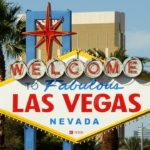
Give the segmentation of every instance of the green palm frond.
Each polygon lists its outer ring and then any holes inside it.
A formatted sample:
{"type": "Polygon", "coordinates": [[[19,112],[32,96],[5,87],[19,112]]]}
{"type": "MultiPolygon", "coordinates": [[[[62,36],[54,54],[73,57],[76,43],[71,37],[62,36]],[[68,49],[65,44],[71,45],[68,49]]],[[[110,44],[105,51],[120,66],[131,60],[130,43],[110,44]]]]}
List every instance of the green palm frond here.
{"type": "Polygon", "coordinates": [[[139,58],[142,63],[144,64],[150,62],[150,58],[144,57],[136,57],[139,58]]]}
{"type": "Polygon", "coordinates": [[[11,57],[9,56],[13,57],[20,56],[25,52],[25,46],[26,45],[22,44],[17,43],[19,44],[15,44],[11,42],[7,42],[5,45],[6,47],[6,51],[7,57],[11,57]]]}
{"type": "Polygon", "coordinates": [[[111,57],[115,57],[118,58],[122,63],[128,56],[126,54],[126,50],[122,48],[115,50],[113,54],[111,54],[111,57]]]}
{"type": "Polygon", "coordinates": [[[129,150],[139,150],[140,148],[140,139],[135,137],[130,137],[132,138],[126,138],[125,141],[126,148],[129,150]]]}
{"type": "Polygon", "coordinates": [[[20,9],[20,7],[16,5],[14,5],[11,3],[7,3],[6,1],[2,0],[0,0],[0,13],[1,11],[0,20],[0,40],[3,44],[4,43],[8,40],[12,39],[12,38],[16,31],[16,27],[17,15],[20,9]]]}
{"type": "Polygon", "coordinates": [[[16,26],[16,28],[15,32],[11,38],[7,40],[4,44],[6,48],[6,52],[7,56],[8,57],[12,56],[11,57],[21,56],[25,51],[25,36],[24,36],[20,33],[23,32],[25,29],[25,23],[20,21],[19,21],[16,26]]]}
{"type": "Polygon", "coordinates": [[[85,52],[97,58],[100,58],[104,60],[106,57],[104,51],[101,51],[103,50],[92,48],[94,49],[87,49],[85,52]]]}

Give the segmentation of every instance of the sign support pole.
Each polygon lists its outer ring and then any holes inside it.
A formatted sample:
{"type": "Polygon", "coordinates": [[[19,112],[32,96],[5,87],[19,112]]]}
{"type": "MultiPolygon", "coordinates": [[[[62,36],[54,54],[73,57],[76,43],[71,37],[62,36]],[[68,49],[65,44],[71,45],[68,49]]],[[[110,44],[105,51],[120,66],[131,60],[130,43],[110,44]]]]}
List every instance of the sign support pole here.
{"type": "MultiPolygon", "coordinates": [[[[24,128],[24,150],[36,150],[36,130],[29,126],[25,125],[24,128]]],[[[31,36],[27,36],[26,39],[26,61],[27,63],[31,60],[36,58],[36,53],[34,43],[35,45],[35,37],[31,36]]],[[[33,21],[34,19],[32,13],[32,11],[27,11],[26,14],[26,31],[30,31],[35,30],[35,22],[33,21]]]]}
{"type": "Polygon", "coordinates": [[[36,143],[35,145],[36,141],[36,130],[33,129],[33,128],[26,125],[24,127],[24,139],[25,137],[24,141],[24,145],[25,145],[24,149],[27,150],[35,150],[36,148],[36,143]]]}
{"type": "MultiPolygon", "coordinates": [[[[70,51],[72,49],[71,44],[72,46],[71,41],[71,36],[69,35],[65,35],[67,36],[63,36],[62,39],[62,46],[63,44],[62,50],[62,54],[66,54],[65,53],[70,51]]],[[[72,20],[71,16],[71,12],[69,9],[67,12],[67,16],[68,16],[64,23],[62,25],[63,30],[69,32],[71,32],[71,24],[72,24],[71,20],[72,20]]],[[[73,145],[71,143],[64,141],[63,144],[63,150],[73,150],[73,145]]]]}
{"type": "Polygon", "coordinates": [[[73,145],[68,142],[63,142],[63,150],[73,150],[73,145]]]}
{"type": "MultiPolygon", "coordinates": [[[[32,127],[26,126],[24,128],[24,149],[27,150],[35,150],[36,148],[36,129],[35,131],[32,127]]],[[[39,12],[35,13],[31,11],[27,11],[26,16],[26,32],[35,30],[35,19],[38,19],[37,16],[41,19],[44,17],[45,19],[45,13],[43,13],[39,12]]],[[[26,61],[27,63],[31,60],[36,58],[35,39],[36,41],[35,37],[31,36],[27,36],[26,39],[26,61]]],[[[61,17],[61,16],[65,19],[64,20],[62,24],[62,30],[67,32],[71,32],[71,11],[69,10],[65,11],[67,12],[62,12],[64,14],[62,16],[61,14],[61,12],[54,13],[52,11],[52,17],[56,18],[56,17],[60,19],[61,17]]],[[[64,54],[70,51],[72,47],[71,46],[71,36],[69,35],[67,35],[62,37],[62,46],[63,44],[62,50],[62,54],[64,54]]],[[[72,150],[73,147],[72,144],[71,144],[67,142],[63,142],[63,150],[72,150]]]]}

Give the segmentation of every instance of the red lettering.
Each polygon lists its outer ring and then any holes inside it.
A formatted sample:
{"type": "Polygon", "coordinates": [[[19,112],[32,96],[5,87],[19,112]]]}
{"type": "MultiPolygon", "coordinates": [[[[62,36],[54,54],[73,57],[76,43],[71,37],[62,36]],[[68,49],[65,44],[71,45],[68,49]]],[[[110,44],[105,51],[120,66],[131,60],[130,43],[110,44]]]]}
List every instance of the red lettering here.
{"type": "Polygon", "coordinates": [[[68,66],[69,72],[72,74],[78,74],[78,70],[76,71],[72,69],[74,66],[78,66],[79,68],[78,63],[74,62],[71,62],[68,66]]]}
{"type": "Polygon", "coordinates": [[[98,73],[100,71],[100,67],[96,62],[92,62],[88,64],[88,69],[89,73],[94,74],[98,73]],[[94,65],[96,66],[96,69],[94,70],[90,68],[94,65]]]}
{"type": "Polygon", "coordinates": [[[137,67],[136,69],[137,61],[135,60],[130,60],[128,63],[128,72],[131,73],[137,73],[137,69],[136,71],[137,67]]]}
{"type": "Polygon", "coordinates": [[[52,98],[54,96],[51,94],[45,94],[42,98],[43,103],[47,106],[49,107],[47,109],[43,108],[42,111],[43,112],[49,112],[53,111],[54,107],[54,106],[50,101],[49,103],[48,98],[52,98]]]}
{"type": "Polygon", "coordinates": [[[70,100],[68,94],[62,94],[62,95],[64,99],[69,112],[73,112],[77,103],[80,96],[80,94],[76,94],[72,103],[72,105],[70,100]]]}
{"type": "Polygon", "coordinates": [[[34,112],[40,112],[40,109],[36,95],[37,94],[30,94],[28,100],[26,107],[25,112],[28,112],[32,109],[36,111],[34,112]]]}
{"type": "Polygon", "coordinates": [[[82,94],[82,107],[81,105],[82,109],[81,107],[83,113],[84,112],[92,112],[92,109],[91,108],[87,108],[87,104],[88,105],[92,104],[92,101],[87,100],[88,97],[92,97],[92,94],[82,94]]]}
{"type": "Polygon", "coordinates": [[[60,75],[60,72],[55,71],[55,68],[54,63],[51,63],[51,74],[58,75],[60,75]]]}
{"type": "Polygon", "coordinates": [[[129,100],[131,103],[132,104],[136,107],[134,108],[129,108],[129,111],[132,112],[137,112],[141,110],[141,107],[140,103],[138,103],[135,99],[135,98],[139,98],[140,96],[141,95],[137,93],[133,93],[135,94],[131,94],[129,97],[129,100]]]}
{"type": "Polygon", "coordinates": [[[112,107],[112,112],[116,112],[117,109],[119,109],[123,112],[127,112],[126,104],[125,103],[124,98],[122,94],[116,94],[113,106],[112,107]]]}
{"type": "Polygon", "coordinates": [[[40,66],[41,66],[39,62],[35,62],[31,65],[32,69],[32,75],[41,75],[40,70],[40,66]]]}
{"type": "Polygon", "coordinates": [[[101,104],[105,106],[104,108],[101,108],[99,103],[101,102],[98,102],[102,99],[108,100],[109,98],[110,100],[110,96],[106,94],[99,94],[95,97],[94,101],[94,105],[95,109],[99,112],[106,112],[110,109],[111,105],[111,102],[102,102],[101,104]]]}
{"type": "Polygon", "coordinates": [[[13,94],[13,112],[23,112],[23,109],[22,108],[18,108],[18,94],[13,94]]]}
{"type": "Polygon", "coordinates": [[[108,74],[109,73],[119,73],[119,65],[117,60],[116,62],[115,60],[114,65],[113,67],[111,62],[108,62],[106,66],[108,74]]]}
{"type": "Polygon", "coordinates": [[[23,71],[23,64],[19,65],[20,64],[14,64],[12,65],[11,66],[11,71],[14,76],[18,75],[17,74],[21,75],[23,71]]]}

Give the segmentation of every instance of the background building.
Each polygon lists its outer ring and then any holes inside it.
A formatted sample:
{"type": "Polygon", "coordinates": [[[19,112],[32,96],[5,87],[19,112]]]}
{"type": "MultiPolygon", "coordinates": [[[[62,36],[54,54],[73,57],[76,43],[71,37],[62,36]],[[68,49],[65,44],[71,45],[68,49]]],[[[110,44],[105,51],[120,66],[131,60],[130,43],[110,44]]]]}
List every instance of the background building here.
{"type": "MultiPolygon", "coordinates": [[[[143,138],[150,139],[150,129],[146,128],[143,128],[143,138]]],[[[141,128],[138,128],[138,130],[134,131],[134,135],[135,137],[139,137],[139,139],[142,135],[142,131],[141,128]]]]}
{"type": "MultiPolygon", "coordinates": [[[[98,49],[103,50],[110,55],[116,48],[125,48],[125,14],[121,12],[85,12],[77,13],[79,12],[75,13],[72,13],[72,31],[77,33],[77,35],[73,35],[72,38],[72,49],[91,49],[95,48],[98,49]]],[[[45,48],[45,44],[42,45],[42,46],[37,49],[37,56],[40,57],[42,56],[45,61],[46,55],[45,48]]],[[[53,44],[53,58],[60,54],[59,53],[61,54],[61,47],[60,47],[54,43],[53,44]]],[[[25,20],[25,16],[20,15],[19,18],[24,18],[25,20]]],[[[61,27],[57,29],[61,31],[61,27]]],[[[43,23],[44,25],[44,21],[40,21],[43,23]]],[[[59,39],[61,42],[61,36],[59,39]]]]}
{"type": "Polygon", "coordinates": [[[81,13],[73,13],[72,16],[72,29],[73,31],[78,33],[78,34],[73,36],[72,47],[73,48],[80,48],[84,49],[95,48],[103,50],[105,50],[107,47],[110,54],[112,52],[117,48],[121,48],[119,47],[125,48],[125,17],[124,13],[120,12],[83,12],[81,13]]]}

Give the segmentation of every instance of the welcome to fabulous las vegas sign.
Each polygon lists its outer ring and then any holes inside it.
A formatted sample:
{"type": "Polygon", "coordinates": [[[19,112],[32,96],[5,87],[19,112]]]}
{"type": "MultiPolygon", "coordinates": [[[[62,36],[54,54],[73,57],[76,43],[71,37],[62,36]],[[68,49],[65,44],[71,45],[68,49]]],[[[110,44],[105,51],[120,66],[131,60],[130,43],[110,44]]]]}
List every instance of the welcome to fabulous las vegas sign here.
{"type": "MultiPolygon", "coordinates": [[[[48,3],[46,14],[45,25],[41,24],[38,20],[34,20],[38,25],[39,29],[35,31],[25,32],[22,34],[33,36],[40,36],[40,40],[35,45],[36,48],[45,42],[48,63],[46,64],[42,61],[38,59],[31,60],[27,65],[21,61],[15,61],[10,67],[10,71],[12,78],[6,80],[0,83],[0,113],[24,123],[48,132],[54,135],[72,142],[77,143],[81,141],[113,127],[121,124],[149,112],[150,108],[149,98],[150,84],[138,79],[138,77],[142,71],[142,64],[139,59],[134,57],[128,58],[122,63],[116,58],[110,58],[104,61],[101,61],[83,52],[73,51],[62,56],[55,60],[50,59],[52,51],[51,48],[52,40],[60,46],[63,46],[57,38],[57,36],[61,36],[75,34],[74,32],[56,31],[63,21],[62,14],[60,19],[54,24],[52,23],[50,3],[48,3]]],[[[28,53],[28,57],[31,51],[35,51],[32,48],[28,53]]]]}
{"type": "Polygon", "coordinates": [[[45,65],[42,61],[37,59],[30,61],[27,65],[21,61],[15,61],[10,67],[10,71],[13,78],[12,78],[0,83],[0,113],[30,125],[49,132],[54,135],[70,141],[76,143],[81,141],[96,134],[128,121],[149,112],[150,110],[149,95],[150,87],[149,83],[139,80],[137,76],[142,73],[142,64],[136,57],[129,58],[122,63],[116,58],[111,58],[103,62],[83,52],[78,53],[78,51],[73,51],[60,57],[56,60],[51,60],[45,65]]]}

